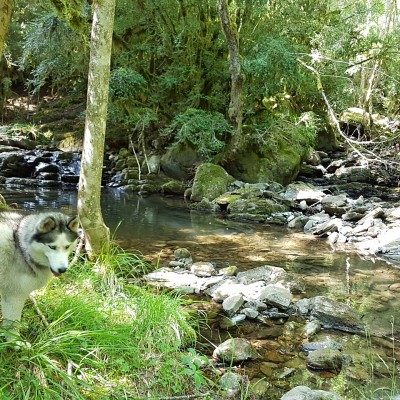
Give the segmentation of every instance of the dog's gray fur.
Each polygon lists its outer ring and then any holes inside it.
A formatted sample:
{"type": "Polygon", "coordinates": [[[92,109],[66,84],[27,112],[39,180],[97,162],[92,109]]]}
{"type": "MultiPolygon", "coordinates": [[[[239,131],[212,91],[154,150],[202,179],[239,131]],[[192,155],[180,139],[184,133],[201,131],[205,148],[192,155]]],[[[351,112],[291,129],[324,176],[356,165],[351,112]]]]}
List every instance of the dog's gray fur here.
{"type": "Polygon", "coordinates": [[[3,327],[7,330],[6,337],[9,341],[19,333],[18,327],[25,302],[31,292],[47,284],[52,275],[58,276],[66,271],[68,267],[68,257],[76,246],[78,235],[78,218],[70,217],[60,212],[49,212],[26,214],[15,211],[1,211],[0,216],[0,290],[2,307],[3,327]]]}

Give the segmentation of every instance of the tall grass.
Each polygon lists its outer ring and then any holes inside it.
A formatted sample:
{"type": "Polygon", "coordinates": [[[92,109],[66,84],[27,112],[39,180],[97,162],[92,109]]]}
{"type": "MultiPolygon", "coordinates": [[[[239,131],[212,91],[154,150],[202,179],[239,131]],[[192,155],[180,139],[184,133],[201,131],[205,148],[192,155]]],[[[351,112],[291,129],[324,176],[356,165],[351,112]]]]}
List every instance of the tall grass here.
{"type": "Polygon", "coordinates": [[[31,303],[26,305],[21,330],[21,337],[31,344],[16,351],[10,343],[0,342],[0,399],[49,399],[99,400],[166,396],[193,393],[195,386],[192,379],[183,373],[182,351],[197,339],[188,312],[184,310],[182,299],[171,293],[157,291],[139,284],[143,269],[148,267],[141,257],[125,253],[118,249],[98,259],[96,263],[82,261],[60,279],[53,279],[47,287],[36,293],[36,303],[48,322],[48,327],[43,324],[31,303]]]}

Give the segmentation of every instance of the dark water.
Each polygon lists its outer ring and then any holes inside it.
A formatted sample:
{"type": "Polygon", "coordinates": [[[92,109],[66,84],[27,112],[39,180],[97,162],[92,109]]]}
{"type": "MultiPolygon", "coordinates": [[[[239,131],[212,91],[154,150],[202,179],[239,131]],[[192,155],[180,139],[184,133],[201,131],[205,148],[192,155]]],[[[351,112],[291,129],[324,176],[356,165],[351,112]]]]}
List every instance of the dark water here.
{"type": "MultiPolygon", "coordinates": [[[[190,211],[187,204],[181,199],[162,197],[151,197],[145,198],[115,190],[108,190],[102,194],[102,207],[104,219],[118,241],[124,248],[140,252],[148,258],[163,265],[172,259],[174,250],[179,247],[187,247],[195,261],[214,261],[219,268],[234,264],[241,270],[267,264],[279,266],[298,275],[306,282],[306,296],[325,295],[350,304],[358,310],[368,312],[369,318],[374,321],[386,332],[390,332],[394,320],[395,331],[400,333],[400,270],[397,266],[389,265],[380,260],[364,259],[356,254],[348,254],[332,251],[326,240],[290,230],[285,227],[269,226],[265,224],[246,224],[230,221],[217,216],[190,211]]],[[[38,190],[25,189],[21,192],[2,190],[1,192],[9,204],[16,203],[20,209],[61,209],[71,214],[76,212],[77,196],[76,192],[44,189],[38,190]]]]}

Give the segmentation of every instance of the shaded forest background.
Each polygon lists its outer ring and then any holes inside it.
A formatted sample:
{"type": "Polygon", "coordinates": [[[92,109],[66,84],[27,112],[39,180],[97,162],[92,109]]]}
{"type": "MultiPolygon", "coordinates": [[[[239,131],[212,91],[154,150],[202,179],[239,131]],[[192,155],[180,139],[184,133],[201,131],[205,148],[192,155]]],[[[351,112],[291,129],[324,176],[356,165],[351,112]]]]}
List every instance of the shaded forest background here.
{"type": "MultiPolygon", "coordinates": [[[[376,113],[392,122],[391,130],[384,132],[396,143],[400,82],[400,38],[398,5],[396,0],[325,1],[207,0],[200,2],[196,0],[118,0],[114,30],[107,140],[109,146],[126,146],[130,137],[134,143],[156,151],[175,144],[189,144],[195,147],[203,160],[225,163],[232,159],[232,150],[248,154],[249,149],[261,157],[285,152],[288,147],[303,159],[314,146],[330,150],[335,147],[337,138],[328,116],[326,98],[337,116],[350,107],[360,107],[364,112],[364,128],[374,135],[372,114],[376,113]],[[232,66],[218,8],[219,3],[227,4],[230,23],[238,48],[243,87],[240,94],[243,108],[242,124],[235,124],[230,117],[232,66]]],[[[83,135],[84,107],[87,86],[91,8],[89,4],[77,2],[66,8],[60,3],[43,0],[35,3],[24,1],[16,2],[5,51],[1,64],[0,98],[3,122],[26,119],[30,122],[40,124],[55,118],[62,119],[55,108],[79,110],[77,126],[59,123],[58,130],[83,135]],[[29,95],[29,101],[39,106],[35,114],[13,113],[9,106],[20,95],[29,95]],[[56,105],[53,110],[40,113],[41,107],[49,101],[49,94],[56,105]]]]}

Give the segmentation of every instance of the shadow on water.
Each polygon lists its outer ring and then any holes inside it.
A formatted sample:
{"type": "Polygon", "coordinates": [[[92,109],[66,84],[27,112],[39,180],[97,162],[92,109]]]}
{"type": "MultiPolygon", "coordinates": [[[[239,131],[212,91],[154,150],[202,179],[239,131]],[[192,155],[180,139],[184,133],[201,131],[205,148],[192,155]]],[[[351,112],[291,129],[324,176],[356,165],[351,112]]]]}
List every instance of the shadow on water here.
{"type": "MultiPolygon", "coordinates": [[[[102,195],[102,207],[104,220],[114,234],[115,239],[125,248],[138,251],[154,262],[164,265],[173,259],[173,251],[180,247],[186,247],[191,253],[194,261],[213,261],[220,267],[235,265],[241,270],[248,269],[267,264],[279,266],[301,277],[306,283],[305,296],[325,295],[340,301],[349,303],[358,310],[368,312],[368,318],[386,332],[390,332],[393,317],[396,331],[400,333],[400,269],[378,260],[364,259],[355,254],[348,254],[332,251],[326,240],[282,227],[263,224],[247,224],[235,222],[212,215],[190,211],[187,204],[181,199],[154,196],[146,198],[116,190],[107,190],[102,195]]],[[[19,208],[39,210],[46,209],[61,209],[71,214],[76,212],[77,192],[61,190],[25,190],[21,191],[1,191],[8,203],[17,203],[19,208]]]]}

